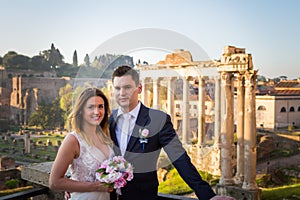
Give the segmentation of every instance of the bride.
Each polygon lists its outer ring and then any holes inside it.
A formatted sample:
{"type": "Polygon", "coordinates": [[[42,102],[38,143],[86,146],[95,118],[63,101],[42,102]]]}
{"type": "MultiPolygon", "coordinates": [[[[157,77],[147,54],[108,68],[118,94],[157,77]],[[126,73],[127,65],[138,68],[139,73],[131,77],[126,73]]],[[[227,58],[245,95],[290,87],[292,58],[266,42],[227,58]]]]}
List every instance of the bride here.
{"type": "Polygon", "coordinates": [[[95,180],[95,173],[100,163],[114,155],[112,148],[111,149],[112,142],[109,136],[108,123],[109,107],[108,100],[101,90],[94,88],[86,88],[78,97],[72,111],[68,117],[68,119],[72,126],[73,131],[67,135],[59,149],[51,170],[49,181],[49,186],[51,190],[71,191],[71,199],[109,200],[113,188],[106,186],[102,183],[95,180]],[[69,178],[64,177],[69,167],[71,177],[69,178]]]}

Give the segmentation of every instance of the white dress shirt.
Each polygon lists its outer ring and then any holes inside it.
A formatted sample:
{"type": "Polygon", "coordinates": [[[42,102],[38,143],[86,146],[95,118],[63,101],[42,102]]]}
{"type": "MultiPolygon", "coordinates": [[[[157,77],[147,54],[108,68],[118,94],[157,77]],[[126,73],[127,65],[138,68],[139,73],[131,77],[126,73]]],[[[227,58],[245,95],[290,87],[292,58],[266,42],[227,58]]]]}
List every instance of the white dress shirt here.
{"type": "MultiPolygon", "coordinates": [[[[137,106],[131,111],[129,113],[131,117],[130,117],[129,134],[127,139],[128,141],[126,142],[129,142],[129,140],[134,128],[141,105],[140,101],[137,106]]],[[[120,145],[121,134],[123,121],[124,121],[123,113],[125,113],[120,109],[122,108],[118,108],[117,119],[116,133],[116,136],[119,143],[120,145]]]]}

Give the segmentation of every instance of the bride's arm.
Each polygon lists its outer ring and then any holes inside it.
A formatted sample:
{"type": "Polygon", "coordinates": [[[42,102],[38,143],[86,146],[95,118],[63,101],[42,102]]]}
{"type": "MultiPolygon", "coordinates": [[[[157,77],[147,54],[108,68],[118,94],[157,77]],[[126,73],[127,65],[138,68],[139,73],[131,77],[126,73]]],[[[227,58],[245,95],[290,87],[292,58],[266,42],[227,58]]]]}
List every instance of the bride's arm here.
{"type": "Polygon", "coordinates": [[[49,181],[49,186],[51,190],[57,190],[73,192],[80,192],[103,191],[108,191],[108,188],[103,186],[102,182],[81,182],[69,179],[65,177],[65,173],[66,173],[69,166],[73,161],[73,160],[79,156],[80,149],[77,139],[72,135],[68,135],[64,140],[58,151],[56,158],[52,166],[49,181]]]}

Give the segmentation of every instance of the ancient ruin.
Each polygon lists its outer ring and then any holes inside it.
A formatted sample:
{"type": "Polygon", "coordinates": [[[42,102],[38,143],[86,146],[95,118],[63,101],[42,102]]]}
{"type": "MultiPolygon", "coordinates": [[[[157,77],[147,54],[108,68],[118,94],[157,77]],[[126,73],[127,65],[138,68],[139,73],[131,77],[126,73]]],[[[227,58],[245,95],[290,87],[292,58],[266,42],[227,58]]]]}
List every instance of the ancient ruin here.
{"type": "MultiPolygon", "coordinates": [[[[226,46],[223,51],[221,60],[215,61],[194,61],[190,52],[183,50],[177,50],[171,54],[167,55],[165,60],[152,65],[144,64],[139,64],[134,67],[140,71],[141,81],[143,89],[140,100],[149,106],[161,109],[170,114],[181,139],[196,166],[200,169],[222,177],[217,187],[217,193],[236,197],[238,199],[249,199],[256,200],[260,199],[260,192],[256,183],[256,134],[255,95],[257,70],[253,70],[252,55],[246,53],[245,49],[231,46],[226,46]],[[234,80],[237,84],[237,122],[236,126],[237,138],[237,146],[233,142],[235,129],[234,124],[234,80]],[[211,97],[207,97],[207,85],[210,80],[215,88],[211,90],[211,97]],[[192,97],[192,92],[196,91],[190,88],[191,83],[197,83],[197,94],[192,97]],[[166,91],[166,100],[161,99],[162,91],[166,91]],[[197,103],[191,105],[190,98],[195,98],[197,103]],[[208,102],[214,104],[214,109],[207,109],[209,106],[208,102]],[[196,128],[192,130],[190,125],[196,121],[196,128]],[[213,123],[214,128],[210,130],[208,125],[213,123]],[[193,137],[197,139],[196,143],[192,142],[193,137]]],[[[22,172],[22,178],[35,183],[43,183],[46,187],[48,182],[39,179],[48,180],[50,164],[43,163],[25,167],[22,172]],[[34,178],[31,174],[40,174],[34,178]]],[[[26,104],[29,111],[38,99],[31,99],[31,97],[38,97],[39,90],[24,90],[17,84],[11,98],[16,101],[16,107],[26,104]]],[[[19,82],[25,81],[20,79],[19,82]]]]}
{"type": "Polygon", "coordinates": [[[255,103],[256,80],[257,70],[253,69],[252,57],[251,54],[246,54],[245,49],[231,46],[226,46],[223,51],[222,57],[220,61],[193,61],[192,57],[188,51],[178,50],[170,55],[167,55],[165,61],[161,61],[153,65],[139,65],[135,67],[140,71],[143,87],[142,102],[150,104],[155,108],[160,108],[161,102],[159,95],[160,87],[167,87],[167,108],[166,112],[170,114],[173,120],[177,118],[173,109],[175,107],[174,103],[175,91],[174,81],[182,79],[182,100],[181,115],[182,125],[181,136],[183,144],[187,146],[192,143],[189,141],[190,127],[190,111],[189,96],[190,94],[189,81],[195,78],[198,82],[198,111],[197,120],[198,124],[197,143],[197,148],[190,151],[198,153],[194,157],[198,166],[211,173],[221,175],[219,193],[226,193],[226,186],[241,185],[244,190],[251,192],[252,199],[257,199],[259,191],[256,182],[256,126],[255,103]],[[219,74],[213,77],[215,81],[214,144],[206,148],[205,139],[206,130],[205,123],[205,76],[207,76],[204,70],[208,68],[216,68],[219,74]],[[234,126],[234,79],[237,79],[237,100],[238,98],[237,135],[238,139],[236,149],[233,142],[234,126]],[[149,102],[147,91],[148,87],[152,87],[153,102],[149,102]],[[234,165],[236,165],[236,173],[234,174],[234,165]]]}

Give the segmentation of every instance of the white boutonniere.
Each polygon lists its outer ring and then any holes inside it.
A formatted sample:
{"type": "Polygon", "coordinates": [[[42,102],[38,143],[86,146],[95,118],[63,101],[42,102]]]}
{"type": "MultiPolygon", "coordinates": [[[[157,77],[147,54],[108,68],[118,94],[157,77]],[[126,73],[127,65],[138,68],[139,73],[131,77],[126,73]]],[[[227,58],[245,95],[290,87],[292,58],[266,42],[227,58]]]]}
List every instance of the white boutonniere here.
{"type": "Polygon", "coordinates": [[[140,127],[139,131],[139,135],[140,139],[139,139],[141,146],[142,144],[142,148],[144,151],[145,147],[145,144],[148,143],[148,138],[147,138],[149,135],[149,130],[145,128],[141,129],[140,127]]]}

